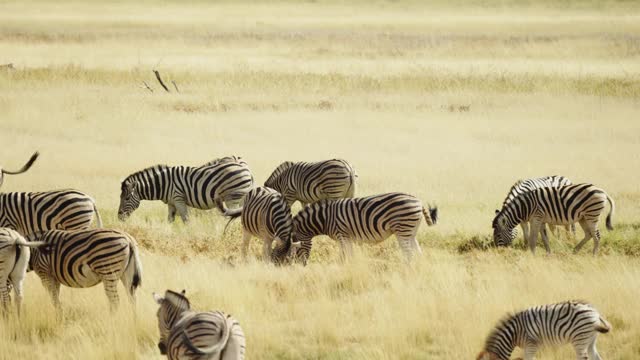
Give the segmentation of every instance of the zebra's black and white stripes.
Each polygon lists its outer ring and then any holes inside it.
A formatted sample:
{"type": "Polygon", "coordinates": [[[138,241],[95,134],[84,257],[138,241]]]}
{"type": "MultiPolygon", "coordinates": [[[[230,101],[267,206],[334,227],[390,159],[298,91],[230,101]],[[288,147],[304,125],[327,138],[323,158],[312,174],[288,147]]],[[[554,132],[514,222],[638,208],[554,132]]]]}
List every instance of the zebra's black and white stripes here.
{"type": "Polygon", "coordinates": [[[37,159],[39,155],[39,152],[35,152],[28,161],[21,169],[14,171],[3,169],[0,165],[0,187],[2,186],[4,179],[4,175],[6,174],[11,175],[15,175],[23,173],[29,170],[30,168],[37,159]]]}
{"type": "Polygon", "coordinates": [[[292,216],[290,208],[280,193],[272,189],[264,187],[257,187],[249,192],[246,196],[242,209],[232,210],[228,211],[226,215],[231,218],[229,222],[240,216],[244,234],[243,236],[242,253],[243,258],[246,258],[250,240],[253,235],[263,240],[263,258],[266,262],[270,260],[276,264],[280,264],[284,262],[289,254],[291,245],[292,216]],[[272,251],[272,244],[275,239],[276,247],[272,251]]]}
{"type": "Polygon", "coordinates": [[[157,313],[160,338],[158,345],[160,352],[171,360],[180,360],[195,359],[244,360],[246,347],[245,335],[237,320],[229,315],[219,311],[201,312],[192,311],[184,290],[180,293],[168,290],[163,297],[153,294],[155,300],[160,306],[157,313]]]}
{"type": "MultiPolygon", "coordinates": [[[[607,201],[610,205],[610,211],[606,219],[606,225],[608,229],[612,229],[611,221],[615,208],[613,200],[601,189],[591,184],[577,184],[568,186],[540,188],[519,195],[503,208],[493,221],[494,241],[499,246],[511,243],[515,236],[515,226],[527,220],[531,225],[528,241],[531,251],[535,252],[537,237],[541,227],[545,224],[562,225],[568,225],[578,221],[585,233],[585,238],[573,249],[576,253],[589,239],[594,238],[594,245],[593,254],[597,253],[600,241],[600,233],[598,229],[599,218],[606,206],[607,201]]],[[[547,253],[550,252],[548,238],[542,234],[547,253]]]]}
{"type": "Polygon", "coordinates": [[[92,222],[95,213],[97,227],[102,227],[102,222],[94,200],[87,195],[76,190],[67,189],[54,191],[29,193],[23,192],[0,193],[0,227],[8,227],[14,229],[25,236],[31,234],[53,229],[74,230],[88,228],[92,222]]]}
{"type": "Polygon", "coordinates": [[[20,314],[20,310],[23,297],[23,282],[27,269],[30,256],[30,251],[27,241],[17,232],[8,228],[0,228],[0,299],[2,307],[1,311],[5,314],[11,301],[9,285],[13,287],[15,297],[17,313],[20,314]]]}
{"type": "Polygon", "coordinates": [[[573,345],[578,360],[601,360],[596,348],[597,333],[606,333],[611,330],[611,326],[592,305],[581,301],[569,301],[561,303],[533,307],[506,317],[495,327],[486,340],[483,351],[477,356],[477,360],[508,360],[516,346],[524,349],[524,360],[533,360],[538,349],[543,346],[569,344],[573,345]]]}
{"type": "Polygon", "coordinates": [[[347,161],[338,159],[310,163],[306,162],[284,162],[276,168],[264,184],[267,187],[274,189],[282,194],[290,207],[296,201],[300,201],[303,207],[307,204],[326,199],[332,200],[353,197],[356,190],[357,174],[353,168],[347,161]]]}
{"type": "Polygon", "coordinates": [[[429,226],[436,224],[438,215],[437,208],[425,209],[421,201],[412,195],[401,193],[388,193],[369,197],[335,200],[324,200],[308,205],[294,217],[292,241],[296,243],[300,242],[300,246],[295,255],[306,263],[312,246],[312,238],[318,235],[326,235],[339,242],[344,257],[350,256],[352,252],[352,242],[363,242],[378,243],[383,241],[392,235],[396,235],[400,248],[409,261],[415,252],[421,253],[421,249],[416,239],[418,229],[423,217],[429,226]]]}
{"type": "Polygon", "coordinates": [[[216,161],[211,165],[196,167],[156,165],[133,174],[126,178],[121,185],[120,204],[118,214],[119,220],[125,220],[139,205],[142,200],[160,200],[168,205],[168,220],[172,223],[177,212],[184,222],[188,221],[188,207],[199,209],[210,209],[217,207],[223,214],[227,209],[225,203],[240,201],[248,191],[254,187],[253,175],[244,162],[228,161],[216,161]]]}
{"type": "MultiPolygon", "coordinates": [[[[571,180],[563,176],[556,175],[550,176],[536,178],[532,178],[524,180],[519,180],[511,187],[509,192],[505,198],[502,205],[503,209],[517,197],[525,193],[539,188],[548,187],[556,187],[570,185],[572,184],[571,180]]],[[[523,221],[521,224],[525,241],[529,238],[529,225],[528,221],[523,221]]],[[[541,229],[543,236],[547,236],[544,225],[541,229]]],[[[500,210],[496,210],[496,215],[499,214],[500,210]]]]}
{"type": "Polygon", "coordinates": [[[135,291],[142,283],[142,267],[135,239],[128,234],[117,230],[101,229],[91,229],[76,231],[68,231],[52,230],[29,238],[34,240],[29,263],[29,269],[35,271],[50,295],[55,306],[59,308],[59,293],[61,284],[73,288],[85,288],[92,287],[102,282],[112,310],[118,306],[119,300],[117,289],[118,282],[122,281],[131,301],[135,302],[135,291]]]}

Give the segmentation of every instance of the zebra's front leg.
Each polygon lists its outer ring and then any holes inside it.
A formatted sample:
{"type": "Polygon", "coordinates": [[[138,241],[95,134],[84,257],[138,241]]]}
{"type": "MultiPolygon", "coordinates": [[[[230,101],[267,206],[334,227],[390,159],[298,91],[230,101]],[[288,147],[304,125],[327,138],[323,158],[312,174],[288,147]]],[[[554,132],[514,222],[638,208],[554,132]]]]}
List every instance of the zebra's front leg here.
{"type": "Polygon", "coordinates": [[[183,222],[185,224],[189,222],[189,215],[188,208],[184,202],[180,201],[181,202],[175,202],[175,204],[174,205],[183,222]]]}
{"type": "Polygon", "coordinates": [[[528,241],[529,237],[529,222],[525,221],[520,224],[523,232],[523,235],[525,242],[528,241]]]}
{"type": "Polygon", "coordinates": [[[535,255],[538,234],[541,230],[541,226],[544,225],[538,220],[532,220],[530,223],[529,236],[528,243],[530,250],[535,255]]]}
{"type": "Polygon", "coordinates": [[[168,221],[169,223],[173,223],[175,221],[176,211],[177,211],[175,206],[172,204],[168,204],[168,221]]]}
{"type": "MultiPolygon", "coordinates": [[[[548,233],[547,233],[545,224],[542,224],[541,229],[541,235],[543,242],[547,255],[548,255],[552,252],[550,251],[549,238],[548,233]]],[[[553,225],[549,225],[550,227],[553,225]]]]}
{"type": "Polygon", "coordinates": [[[524,352],[524,360],[533,360],[535,359],[535,355],[538,349],[537,345],[535,343],[531,342],[525,345],[524,352]]]}

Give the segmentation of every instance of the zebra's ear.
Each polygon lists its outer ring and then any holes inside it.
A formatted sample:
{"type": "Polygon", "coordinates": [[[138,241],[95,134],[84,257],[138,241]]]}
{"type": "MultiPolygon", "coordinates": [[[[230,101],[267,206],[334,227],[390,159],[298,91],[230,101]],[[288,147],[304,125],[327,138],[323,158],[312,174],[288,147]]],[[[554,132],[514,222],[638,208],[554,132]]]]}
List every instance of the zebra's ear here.
{"type": "Polygon", "coordinates": [[[153,297],[157,304],[162,304],[162,303],[164,300],[164,298],[154,292],[153,293],[153,297]]]}
{"type": "Polygon", "coordinates": [[[186,289],[183,289],[181,292],[182,295],[185,295],[186,293],[186,289]]]}
{"type": "Polygon", "coordinates": [[[495,211],[495,215],[498,215],[500,212],[500,210],[496,209],[495,211]]]}

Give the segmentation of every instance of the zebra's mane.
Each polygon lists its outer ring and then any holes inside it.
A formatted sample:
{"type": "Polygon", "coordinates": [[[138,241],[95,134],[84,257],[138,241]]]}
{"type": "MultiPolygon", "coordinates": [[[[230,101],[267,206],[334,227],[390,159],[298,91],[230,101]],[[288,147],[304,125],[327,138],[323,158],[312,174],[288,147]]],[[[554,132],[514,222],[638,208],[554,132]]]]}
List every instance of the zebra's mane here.
{"type": "Polygon", "coordinates": [[[508,312],[498,321],[491,331],[487,337],[485,341],[485,350],[489,350],[489,346],[495,344],[491,341],[501,334],[501,329],[515,319],[515,318],[519,313],[508,312]]]}
{"type": "Polygon", "coordinates": [[[125,190],[127,184],[131,182],[131,180],[136,178],[142,174],[151,171],[151,170],[156,171],[165,171],[171,168],[171,166],[164,164],[157,164],[138,171],[134,173],[131,174],[124,179],[121,184],[121,190],[125,190]]]}

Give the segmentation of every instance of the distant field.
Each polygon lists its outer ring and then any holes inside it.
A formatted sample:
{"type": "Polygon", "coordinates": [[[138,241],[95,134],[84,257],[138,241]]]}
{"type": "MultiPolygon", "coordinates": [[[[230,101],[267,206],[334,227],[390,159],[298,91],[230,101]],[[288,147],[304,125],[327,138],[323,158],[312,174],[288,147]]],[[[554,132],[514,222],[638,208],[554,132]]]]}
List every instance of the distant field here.
{"type": "MultiPolygon", "coordinates": [[[[156,347],[158,336],[152,292],[185,288],[196,308],[225,310],[238,317],[247,335],[249,359],[472,359],[481,348],[485,337],[503,313],[538,304],[580,297],[592,301],[613,325],[614,331],[598,339],[602,358],[628,360],[640,358],[640,311],[633,307],[640,291],[640,120],[640,4],[632,1],[517,1],[352,2],[193,2],[27,2],[0,2],[0,65],[13,63],[15,70],[0,69],[0,141],[4,146],[0,166],[19,167],[37,148],[43,155],[26,175],[6,178],[2,191],[30,191],[74,187],[95,196],[107,226],[131,232],[143,247],[144,277],[134,320],[127,304],[112,318],[101,286],[90,290],[62,290],[65,320],[57,323],[47,295],[34,274],[28,275],[24,320],[0,327],[1,359],[96,359],[161,358],[156,347]],[[402,190],[439,205],[442,219],[434,228],[423,225],[418,238],[426,254],[411,267],[403,266],[395,238],[379,246],[364,246],[352,264],[340,264],[337,245],[327,238],[315,243],[310,266],[280,268],[239,261],[241,231],[238,222],[222,237],[225,220],[216,211],[195,213],[191,225],[166,223],[166,207],[159,203],[144,203],[126,224],[116,221],[120,182],[132,172],[157,163],[196,165],[232,153],[247,159],[260,185],[281,161],[345,158],[355,165],[360,177],[359,195],[402,190]],[[565,234],[552,238],[552,256],[527,254],[519,239],[514,249],[484,251],[472,245],[489,239],[494,212],[516,179],[555,174],[601,186],[616,200],[615,231],[603,231],[600,256],[590,257],[591,243],[577,256],[570,255],[576,240],[565,234]],[[181,90],[165,93],[154,79],[154,68],[181,90]],[[153,93],[142,87],[143,80],[155,89],[153,93]]],[[[539,354],[542,359],[565,359],[573,356],[570,348],[539,354]]],[[[253,256],[258,258],[260,247],[254,239],[253,256]]]]}

